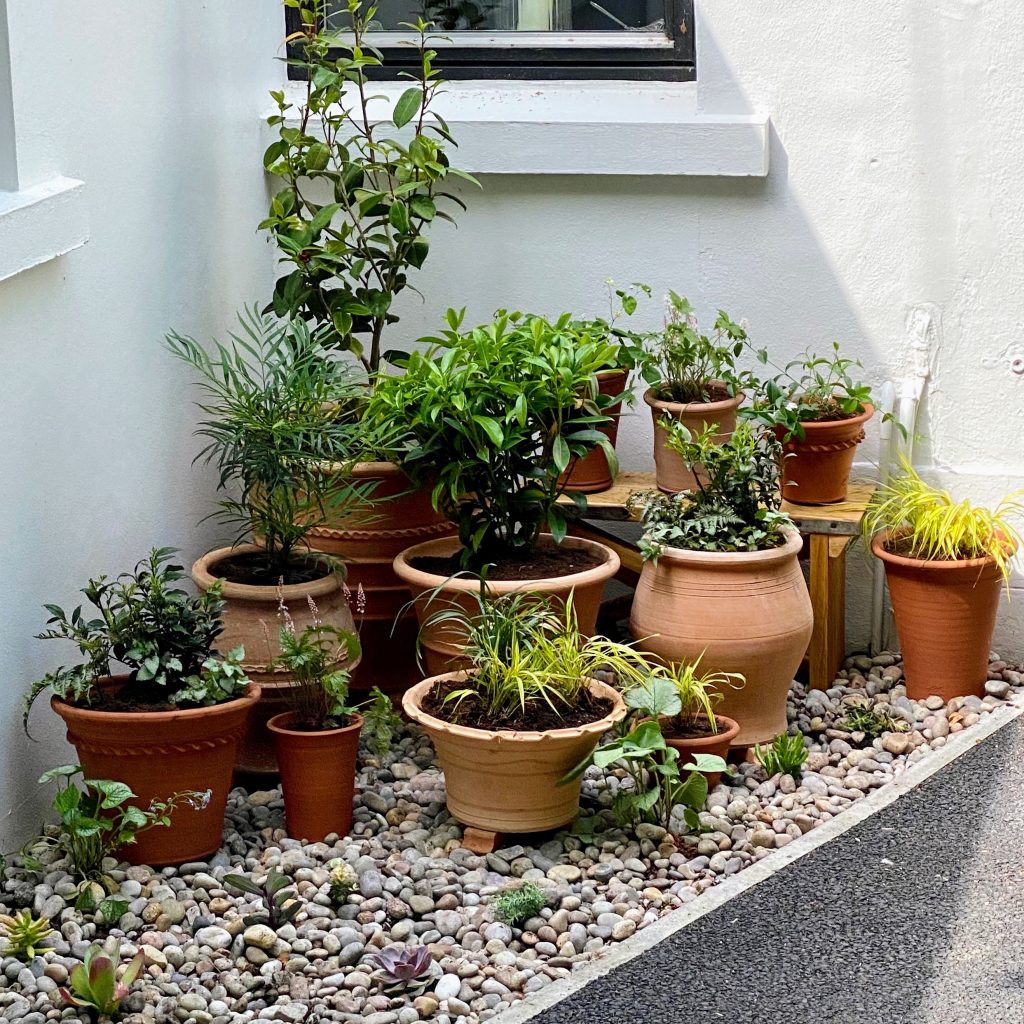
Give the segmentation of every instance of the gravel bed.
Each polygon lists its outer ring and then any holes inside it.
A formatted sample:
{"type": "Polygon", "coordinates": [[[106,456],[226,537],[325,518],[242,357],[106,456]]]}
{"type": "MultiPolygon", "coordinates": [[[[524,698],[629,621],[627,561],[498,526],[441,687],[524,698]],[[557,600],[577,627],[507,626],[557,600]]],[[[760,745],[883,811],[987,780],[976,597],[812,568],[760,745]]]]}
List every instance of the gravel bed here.
{"type": "Polygon", "coordinates": [[[62,861],[52,861],[44,874],[30,873],[12,857],[0,893],[0,913],[28,907],[53,919],[55,949],[27,964],[0,956],[0,1018],[25,1024],[89,1020],[73,1008],[61,1009],[57,989],[93,941],[118,940],[125,960],[141,948],[147,967],[122,1005],[122,1019],[136,1024],[173,1021],[222,1024],[251,1021],[475,1024],[569,973],[578,964],[699,896],[701,892],[835,816],[998,706],[1024,681],[1021,670],[992,657],[986,697],[912,702],[905,695],[898,655],[850,657],[831,689],[816,692],[794,683],[788,709],[790,723],[804,733],[810,754],[800,783],[746,762],[710,794],[700,833],[674,843],[661,827],[642,824],[633,835],[616,827],[609,807],[622,777],[590,770],[583,782],[583,812],[605,817],[609,829],[592,840],[562,832],[480,857],[460,846],[461,827],[446,814],[443,783],[428,740],[415,728],[403,734],[384,762],[365,754],[359,772],[353,833],[334,842],[305,845],[285,837],[280,790],[231,793],[223,849],[208,862],[163,869],[108,865],[130,909],[109,931],[64,904],[76,888],[62,861]],[[256,904],[223,884],[224,873],[239,872],[260,878],[273,866],[288,874],[304,906],[294,921],[275,930],[242,921],[256,904]],[[374,977],[367,955],[386,946],[428,945],[435,961],[426,983],[403,991],[385,990],[374,977]],[[505,886],[531,880],[544,891],[548,905],[520,929],[495,920],[489,903],[505,886]],[[872,739],[847,727],[851,705],[883,709],[906,728],[872,739]],[[332,899],[328,861],[341,857],[351,869],[355,889],[340,906],[332,899]]]}

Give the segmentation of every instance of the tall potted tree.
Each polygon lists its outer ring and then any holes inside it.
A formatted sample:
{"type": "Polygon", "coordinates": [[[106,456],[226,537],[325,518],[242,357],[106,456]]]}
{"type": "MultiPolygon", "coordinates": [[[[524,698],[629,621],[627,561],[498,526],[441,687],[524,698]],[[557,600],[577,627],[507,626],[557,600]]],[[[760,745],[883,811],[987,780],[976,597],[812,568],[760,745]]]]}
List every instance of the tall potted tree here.
{"type": "MultiPolygon", "coordinates": [[[[618,556],[604,545],[567,535],[567,522],[558,504],[569,464],[599,445],[614,459],[607,437],[598,428],[607,422],[604,410],[609,399],[599,393],[597,371],[608,362],[610,345],[606,340],[580,340],[565,316],[554,322],[535,316],[500,314],[493,322],[464,331],[462,313],[448,311],[446,331],[438,338],[425,339],[432,347],[408,357],[403,375],[379,379],[369,412],[371,419],[401,425],[406,436],[403,466],[414,479],[433,479],[433,503],[458,527],[458,536],[414,545],[395,558],[395,571],[410,587],[421,622],[450,600],[467,607],[485,579],[487,591],[496,594],[522,590],[564,602],[571,593],[583,633],[594,630],[604,584],[619,568],[618,556]]],[[[421,637],[429,672],[444,671],[461,646],[450,628],[428,628],[421,637]]],[[[577,506],[585,509],[586,497],[576,494],[577,506]]]]}
{"type": "Polygon", "coordinates": [[[695,489],[672,496],[655,493],[633,496],[632,505],[639,511],[645,532],[640,546],[645,561],[632,608],[630,627],[640,646],[668,663],[699,663],[706,672],[740,674],[747,681],[742,688],[721,687],[720,712],[739,723],[739,732],[731,741],[736,748],[770,741],[787,727],[786,696],[813,629],[811,603],[798,561],[802,545],[800,534],[780,508],[778,485],[780,444],[771,432],[760,432],[743,420],[727,440],[719,442],[714,425],[695,437],[679,423],[670,430],[668,442],[689,467],[702,466],[695,489]]]}
{"type": "Polygon", "coordinates": [[[69,614],[54,604],[45,606],[52,616],[40,638],[73,642],[85,660],[76,666],[58,668],[34,684],[25,700],[25,727],[35,699],[49,689],[52,708],[64,721],[87,778],[124,782],[133,796],[129,817],[138,825],[141,813],[173,791],[210,791],[205,804],[189,801],[176,806],[169,827],[143,831],[123,852],[133,863],[168,864],[205,859],[220,847],[225,808],[238,744],[260,692],[242,670],[243,649],[239,646],[222,655],[214,649],[222,639],[224,601],[217,583],[195,598],[176,585],[186,576],[183,567],[172,563],[174,548],[155,549],[129,573],[92,579],[82,592],[95,611],[84,613],[81,605],[69,614]]]}
{"type": "MultiPolygon", "coordinates": [[[[343,415],[344,402],[360,397],[362,388],[343,364],[323,357],[322,345],[301,320],[278,322],[273,316],[249,311],[240,320],[244,331],[227,346],[216,342],[212,356],[193,339],[172,332],[167,347],[196,371],[206,398],[198,404],[206,416],[197,432],[209,441],[195,459],[216,465],[223,498],[213,516],[233,529],[235,542],[207,553],[195,562],[191,576],[200,590],[209,590],[217,581],[225,604],[222,643],[226,650],[242,644],[246,650],[245,670],[260,686],[263,694],[239,753],[239,766],[249,771],[277,770],[265,721],[279,711],[294,678],[279,658],[278,605],[282,599],[300,628],[313,624],[309,601],[315,602],[325,622],[351,632],[354,626],[338,561],[310,549],[309,531],[343,509],[366,509],[373,498],[370,486],[331,468],[350,461],[372,435],[368,424],[343,415]]],[[[348,651],[339,647],[336,667],[353,667],[348,651]]]]}
{"type": "MultiPolygon", "coordinates": [[[[456,144],[443,119],[433,109],[441,85],[426,22],[417,22],[419,67],[414,80],[388,110],[370,81],[382,59],[365,37],[375,10],[362,0],[350,0],[339,8],[323,0],[284,0],[290,16],[289,62],[306,81],[302,100],[292,106],[281,91],[272,94],[278,109],[268,122],[278,135],[265,152],[264,167],[276,186],[263,227],[277,245],[285,271],[275,286],[272,305],[278,316],[303,318],[331,350],[348,354],[373,385],[386,360],[384,332],[399,319],[393,303],[428,258],[430,230],[438,220],[449,220],[465,204],[452,188],[457,179],[476,182],[451,164],[450,155],[456,144]]],[[[395,454],[386,443],[365,446],[355,465],[334,468],[373,489],[377,500],[373,509],[341,508],[331,511],[308,535],[311,545],[348,563],[352,588],[361,586],[367,598],[362,631],[367,657],[364,667],[373,681],[403,688],[414,680],[413,634],[391,639],[392,622],[405,600],[405,587],[394,575],[391,562],[405,546],[451,534],[450,523],[432,507],[427,491],[414,486],[395,463],[395,454]]],[[[361,416],[362,402],[353,402],[345,410],[353,417],[361,416]]]]}
{"type": "Polygon", "coordinates": [[[652,358],[644,368],[643,375],[650,386],[642,398],[651,409],[654,426],[654,452],[657,487],[668,494],[694,489],[699,466],[689,466],[668,442],[674,423],[680,423],[693,433],[699,434],[711,425],[715,427],[715,438],[724,441],[735,427],[737,412],[745,397],[741,387],[744,376],[736,369],[736,360],[742,354],[747,336],[744,328],[720,310],[714,324],[713,336],[702,334],[692,306],[686,298],[670,290],[666,298],[667,310],[664,329],[651,339],[652,358]]]}
{"type": "Polygon", "coordinates": [[[947,491],[928,485],[905,460],[902,475],[877,490],[863,522],[874,555],[883,561],[904,663],[908,697],[920,700],[935,694],[947,701],[955,696],[982,695],[987,675],[989,653],[997,616],[1000,587],[1008,582],[1012,558],[1021,541],[1016,523],[1024,514],[1018,495],[1009,495],[993,511],[966,501],[956,503],[947,491]]]}

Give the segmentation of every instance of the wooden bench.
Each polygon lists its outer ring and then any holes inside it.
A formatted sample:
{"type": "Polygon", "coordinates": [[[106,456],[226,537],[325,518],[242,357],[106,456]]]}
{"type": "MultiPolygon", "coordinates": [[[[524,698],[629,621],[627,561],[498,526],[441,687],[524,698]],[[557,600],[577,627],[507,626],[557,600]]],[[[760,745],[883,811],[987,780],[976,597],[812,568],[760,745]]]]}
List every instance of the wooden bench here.
{"type": "MultiPolygon", "coordinates": [[[[809,562],[809,589],[814,617],[813,631],[806,658],[809,686],[823,690],[831,685],[845,655],[845,571],[847,550],[860,531],[864,512],[877,485],[873,480],[851,480],[847,501],[825,506],[804,506],[783,502],[783,510],[791,516],[805,539],[805,552],[809,562]]],[[[589,496],[586,517],[573,522],[569,530],[574,534],[599,541],[616,550],[622,563],[619,578],[633,587],[638,580],[643,563],[636,545],[640,535],[639,524],[632,522],[625,506],[631,492],[655,489],[654,474],[625,472],[620,474],[612,488],[589,496]]],[[[567,499],[563,499],[569,508],[573,507],[567,499]]]]}

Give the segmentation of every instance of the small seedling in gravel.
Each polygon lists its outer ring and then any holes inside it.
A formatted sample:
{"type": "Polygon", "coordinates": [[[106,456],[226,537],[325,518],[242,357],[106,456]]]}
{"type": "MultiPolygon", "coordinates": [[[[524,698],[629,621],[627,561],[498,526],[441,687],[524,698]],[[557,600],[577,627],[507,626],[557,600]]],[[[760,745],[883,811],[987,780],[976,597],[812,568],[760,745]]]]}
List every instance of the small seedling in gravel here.
{"type": "Polygon", "coordinates": [[[22,910],[12,916],[0,914],[0,936],[7,941],[3,953],[16,959],[27,962],[52,947],[45,940],[53,931],[48,919],[43,917],[34,918],[29,910],[22,910]]]}
{"type": "Polygon", "coordinates": [[[808,754],[802,735],[783,733],[776,737],[770,747],[762,748],[759,744],[755,748],[755,758],[770,777],[780,773],[789,775],[799,783],[808,754]]]}
{"type": "Polygon", "coordinates": [[[542,891],[533,882],[525,882],[520,885],[509,886],[499,893],[492,902],[492,911],[496,919],[512,926],[520,927],[527,920],[538,915],[546,904],[546,899],[542,891]]]}
{"type": "Polygon", "coordinates": [[[263,883],[257,883],[242,875],[228,874],[224,876],[225,883],[242,892],[257,896],[262,900],[266,911],[265,915],[256,914],[245,916],[243,920],[246,926],[257,924],[266,924],[275,930],[292,920],[302,908],[295,891],[284,888],[290,884],[287,876],[273,868],[268,873],[263,883]]]}
{"type": "Polygon", "coordinates": [[[74,967],[70,974],[69,987],[59,988],[60,995],[66,1005],[90,1009],[102,1017],[113,1017],[119,1013],[121,1001],[128,995],[130,987],[143,966],[143,954],[139,954],[130,962],[118,980],[116,964],[121,960],[119,950],[110,956],[100,945],[93,945],[86,952],[83,963],[74,967]]]}
{"type": "Polygon", "coordinates": [[[343,903],[355,889],[358,883],[358,876],[354,869],[342,858],[335,858],[327,863],[330,879],[330,895],[332,900],[337,903],[343,903]]]}
{"type": "Polygon", "coordinates": [[[909,726],[903,719],[890,715],[879,707],[870,707],[862,705],[848,705],[845,719],[841,722],[839,727],[852,733],[861,732],[869,739],[874,739],[888,732],[905,732],[909,726]]]}

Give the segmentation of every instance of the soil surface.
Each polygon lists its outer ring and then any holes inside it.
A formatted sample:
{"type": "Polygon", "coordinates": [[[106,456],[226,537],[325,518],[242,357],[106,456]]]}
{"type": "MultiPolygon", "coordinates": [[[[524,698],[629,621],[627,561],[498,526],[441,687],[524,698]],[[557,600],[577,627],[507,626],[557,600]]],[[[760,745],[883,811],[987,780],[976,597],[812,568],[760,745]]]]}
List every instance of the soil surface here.
{"type": "Polygon", "coordinates": [[[188,709],[194,705],[176,705],[167,700],[167,692],[162,688],[131,682],[121,689],[98,688],[93,691],[91,702],[82,701],[73,705],[79,708],[95,711],[117,713],[138,713],[163,712],[188,709]]]}
{"type": "Polygon", "coordinates": [[[724,723],[719,722],[717,733],[712,730],[710,724],[705,716],[681,718],[677,717],[662,720],[662,732],[666,739],[698,739],[711,737],[720,734],[725,731],[724,723]]]}
{"type": "MultiPolygon", "coordinates": [[[[503,558],[487,564],[487,580],[494,581],[544,580],[581,573],[603,565],[605,560],[602,554],[586,549],[555,548],[536,552],[529,560],[518,560],[511,558],[503,558]]],[[[419,570],[446,578],[465,571],[461,565],[460,553],[445,557],[418,557],[411,560],[412,566],[419,570]]]]}
{"type": "Polygon", "coordinates": [[[682,404],[710,404],[729,400],[733,397],[725,386],[720,384],[711,384],[706,390],[707,397],[698,399],[682,397],[674,394],[671,387],[655,387],[655,397],[660,401],[672,402],[682,404]]]}
{"type": "Polygon", "coordinates": [[[260,552],[247,552],[227,557],[210,568],[213,575],[224,578],[233,583],[257,586],[276,586],[280,581],[287,585],[312,582],[326,577],[331,571],[323,562],[313,559],[301,559],[290,565],[284,574],[268,569],[266,556],[260,552]]]}
{"type": "Polygon", "coordinates": [[[611,701],[584,690],[576,707],[566,707],[558,714],[543,700],[527,704],[525,711],[512,718],[498,720],[491,718],[477,700],[469,697],[458,702],[445,702],[449,694],[472,685],[471,679],[463,681],[446,681],[434,686],[426,696],[421,705],[424,711],[436,718],[453,724],[489,731],[511,730],[520,731],[544,731],[577,727],[597,721],[609,714],[613,706],[611,701]]]}

